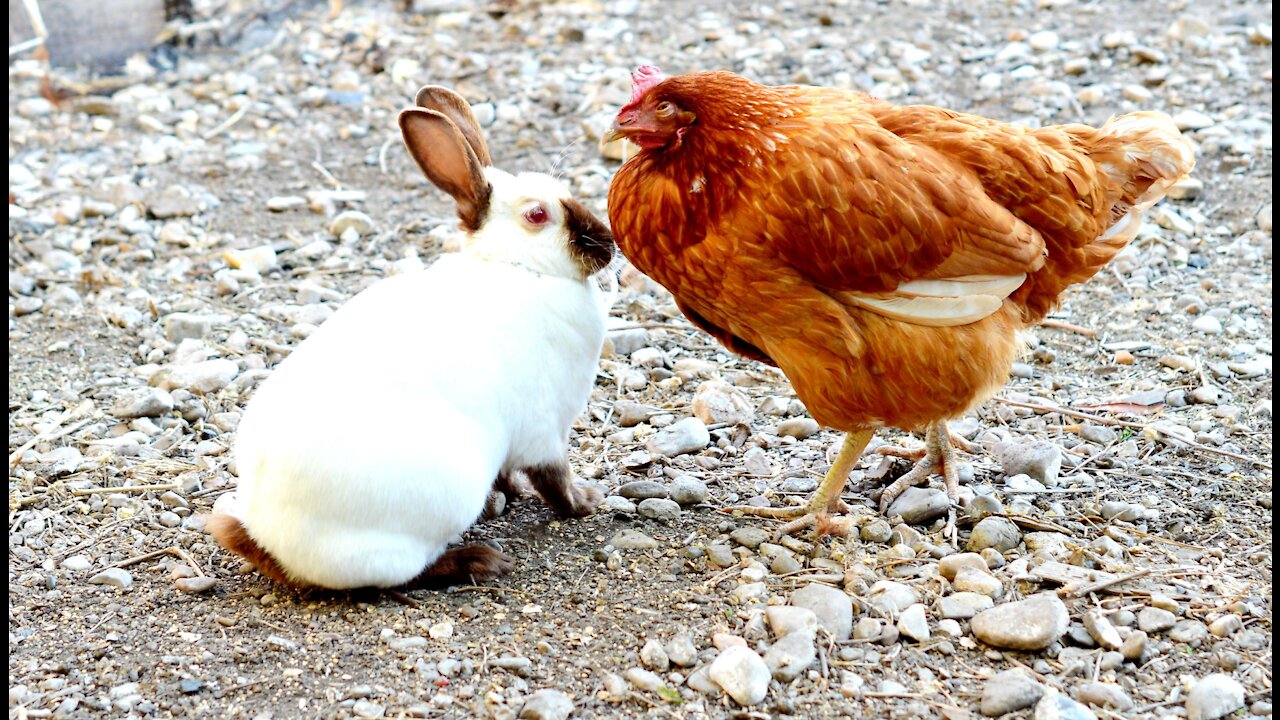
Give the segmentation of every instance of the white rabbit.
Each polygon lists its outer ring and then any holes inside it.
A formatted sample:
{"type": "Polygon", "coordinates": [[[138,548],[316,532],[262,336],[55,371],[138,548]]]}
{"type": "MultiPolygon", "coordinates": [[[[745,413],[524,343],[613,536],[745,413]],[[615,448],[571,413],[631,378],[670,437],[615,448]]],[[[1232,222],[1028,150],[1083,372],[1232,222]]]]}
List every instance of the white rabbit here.
{"type": "Polygon", "coordinates": [[[223,546],[245,557],[272,579],[295,586],[412,588],[495,577],[511,569],[511,561],[495,548],[478,544],[448,550],[447,544],[475,522],[497,477],[520,472],[553,509],[566,517],[592,514],[602,498],[598,490],[575,481],[567,461],[567,441],[572,422],[586,407],[603,341],[606,310],[592,275],[609,265],[614,248],[610,231],[555,179],[536,172],[512,175],[492,167],[484,138],[465,100],[445,87],[426,87],[398,118],[406,146],[429,179],[454,198],[467,239],[462,252],[441,257],[427,269],[384,279],[354,297],[295,349],[259,387],[244,413],[234,448],[240,483],[235,493],[221,497],[207,527],[223,546]]]}

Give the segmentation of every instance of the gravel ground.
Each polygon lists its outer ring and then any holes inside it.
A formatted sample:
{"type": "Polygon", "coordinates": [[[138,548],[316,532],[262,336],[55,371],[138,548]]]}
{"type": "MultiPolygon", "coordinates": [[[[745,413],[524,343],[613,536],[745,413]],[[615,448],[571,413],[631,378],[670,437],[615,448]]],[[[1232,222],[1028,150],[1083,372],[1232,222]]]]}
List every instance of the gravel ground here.
{"type": "Polygon", "coordinates": [[[10,62],[9,360],[9,717],[579,717],[723,718],[820,717],[1212,718],[1272,715],[1272,395],[1271,3],[1124,0],[975,3],[957,1],[724,3],[614,1],[470,3],[418,0],[415,9],[369,0],[326,20],[323,4],[268,2],[256,13],[196,2],[218,18],[179,46],[130,63],[126,78],[54,77],[72,96],[55,107],[39,95],[40,66],[10,62]],[[505,546],[518,568],[495,584],[412,594],[416,607],[375,595],[293,594],[246,570],[202,532],[212,502],[236,483],[229,451],[243,404],[259,380],[338,305],[376,279],[421,265],[457,242],[451,203],[427,186],[401,146],[393,118],[425,81],[454,86],[476,104],[498,167],[556,172],[600,212],[616,161],[603,157],[596,140],[628,93],[627,70],[646,61],[672,72],[727,67],[766,81],[840,85],[1025,123],[1100,122],[1114,112],[1155,108],[1173,114],[1199,148],[1195,178],[1149,214],[1150,226],[1106,272],[1070,293],[1000,396],[954,426],[984,448],[962,472],[970,499],[956,549],[941,536],[940,483],[907,495],[888,520],[871,510],[881,479],[906,469],[891,461],[865,460],[846,489],[855,520],[850,535],[775,539],[772,524],[718,513],[733,502],[799,503],[826,469],[837,434],[816,427],[779,373],[728,354],[681,318],[665,291],[626,272],[595,392],[571,442],[574,468],[609,491],[605,507],[591,518],[558,522],[538,501],[512,498],[505,513],[469,533],[505,546]]]}

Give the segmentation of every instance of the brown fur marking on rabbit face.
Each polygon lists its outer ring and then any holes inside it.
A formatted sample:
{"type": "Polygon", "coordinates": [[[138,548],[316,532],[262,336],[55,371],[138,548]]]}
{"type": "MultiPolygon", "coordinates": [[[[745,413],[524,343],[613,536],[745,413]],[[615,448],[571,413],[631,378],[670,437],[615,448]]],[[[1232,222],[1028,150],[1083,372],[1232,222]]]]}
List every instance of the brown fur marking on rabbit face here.
{"type": "Polygon", "coordinates": [[[561,201],[565,211],[566,225],[569,234],[568,241],[570,252],[583,271],[584,276],[590,276],[608,266],[613,259],[615,246],[612,234],[608,226],[577,200],[570,198],[561,201]]]}

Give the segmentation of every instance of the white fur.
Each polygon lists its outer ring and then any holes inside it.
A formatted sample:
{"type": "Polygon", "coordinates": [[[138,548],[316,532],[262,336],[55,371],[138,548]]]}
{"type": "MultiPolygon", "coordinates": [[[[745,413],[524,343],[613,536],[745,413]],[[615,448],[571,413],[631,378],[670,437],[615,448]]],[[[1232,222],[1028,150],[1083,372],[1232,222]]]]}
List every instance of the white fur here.
{"type": "Polygon", "coordinates": [[[240,519],[250,535],[298,581],[335,589],[399,585],[415,577],[441,555],[447,543],[475,523],[498,472],[563,461],[570,425],[586,406],[603,340],[605,312],[598,288],[568,255],[562,209],[555,199],[568,196],[562,184],[544,175],[509,175],[487,167],[484,173],[494,188],[490,217],[461,253],[440,258],[427,269],[382,280],[350,300],[306,340],[262,383],[245,411],[234,449],[240,479],[237,494],[219,507],[240,519]],[[544,229],[533,230],[519,219],[525,203],[541,201],[554,216],[544,229]]]}

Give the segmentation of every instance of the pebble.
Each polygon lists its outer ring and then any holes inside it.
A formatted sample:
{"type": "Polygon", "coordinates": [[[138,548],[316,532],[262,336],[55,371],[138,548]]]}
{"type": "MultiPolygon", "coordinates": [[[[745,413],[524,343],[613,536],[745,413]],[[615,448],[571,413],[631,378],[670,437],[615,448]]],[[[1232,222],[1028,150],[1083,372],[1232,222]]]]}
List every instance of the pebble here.
{"type": "Polygon", "coordinates": [[[1054,592],[1047,592],[1031,596],[1024,600],[1002,604],[981,612],[974,616],[970,624],[971,632],[983,642],[996,648],[1031,651],[1038,651],[1047,647],[1065,633],[1069,625],[1069,615],[1066,607],[1054,592]]]}
{"type": "Polygon", "coordinates": [[[699,480],[690,476],[679,476],[673,480],[668,490],[669,495],[672,500],[683,506],[693,505],[705,502],[708,496],[708,489],[706,484],[699,480]]]}
{"type": "Polygon", "coordinates": [[[639,515],[664,522],[672,522],[679,518],[681,512],[679,504],[675,501],[663,498],[648,498],[641,501],[638,505],[639,515]]]}
{"type": "Polygon", "coordinates": [[[1123,711],[1131,709],[1134,705],[1133,701],[1123,689],[1116,685],[1097,681],[1083,683],[1075,687],[1072,692],[1075,699],[1081,702],[1103,708],[1123,711]]]}
{"type": "Polygon", "coordinates": [[[744,645],[736,645],[724,649],[711,664],[708,670],[709,678],[718,685],[738,704],[745,707],[756,705],[763,701],[766,696],[772,675],[764,661],[757,653],[744,645]]]}
{"type": "Polygon", "coordinates": [[[655,639],[648,639],[640,651],[640,656],[641,662],[648,668],[660,672],[666,672],[670,666],[670,659],[661,643],[655,639]]]}
{"type": "Polygon", "coordinates": [[[766,651],[763,659],[773,678],[783,682],[790,682],[806,671],[814,662],[817,656],[814,631],[791,632],[775,641],[766,651]]]}
{"type": "Polygon", "coordinates": [[[867,592],[867,601],[887,614],[896,614],[919,602],[921,598],[918,592],[908,585],[894,581],[881,580],[874,583],[867,592]]]}
{"type": "Polygon", "coordinates": [[[130,573],[122,568],[109,568],[98,573],[89,578],[88,583],[93,584],[107,585],[115,588],[127,589],[132,585],[133,579],[130,573]]]}
{"type": "Polygon", "coordinates": [[[1116,629],[1102,612],[1094,610],[1085,613],[1083,617],[1083,623],[1090,636],[1096,641],[1099,646],[1111,650],[1119,649],[1123,641],[1116,629]]]}
{"type": "Polygon", "coordinates": [[[1127,638],[1125,638],[1120,647],[1120,652],[1126,661],[1137,663],[1140,662],[1146,650],[1148,641],[1148,634],[1140,630],[1132,631],[1127,638]]]}
{"type": "Polygon", "coordinates": [[[133,419],[143,417],[158,417],[166,415],[174,409],[174,401],[170,393],[155,387],[132,388],[123,392],[114,403],[110,412],[113,416],[123,419],[133,419]]]}
{"type": "Polygon", "coordinates": [[[793,633],[800,633],[811,634],[815,633],[818,625],[818,619],[815,613],[808,608],[792,606],[773,606],[766,609],[765,614],[770,626],[776,637],[781,638],[793,633]]]}
{"type": "Polygon", "coordinates": [[[877,518],[862,527],[859,534],[861,539],[868,542],[879,543],[887,543],[891,536],[891,528],[887,520],[881,518],[877,518]]]}
{"type": "Polygon", "coordinates": [[[985,683],[980,704],[980,712],[989,717],[996,717],[1035,705],[1045,695],[1045,687],[1028,677],[1022,671],[1010,670],[996,674],[985,683]]]}
{"type": "Polygon", "coordinates": [[[638,689],[651,692],[655,691],[664,686],[664,683],[661,677],[650,671],[639,668],[632,668],[625,671],[625,676],[628,681],[638,689]]]}
{"type": "Polygon", "coordinates": [[[1097,716],[1088,707],[1053,689],[1049,688],[1037,704],[1033,716],[1034,720],[1097,720],[1097,716]]]}
{"type": "Polygon", "coordinates": [[[820,425],[814,420],[810,418],[793,418],[784,421],[778,424],[774,433],[781,437],[792,437],[798,439],[805,439],[814,435],[820,430],[820,425]]]}
{"type": "Polygon", "coordinates": [[[648,550],[658,547],[658,542],[653,538],[640,531],[628,528],[619,530],[607,543],[620,550],[648,550]]]}
{"type": "Polygon", "coordinates": [[[1023,474],[1048,485],[1055,485],[1062,464],[1062,450],[1056,445],[1042,440],[1028,443],[1002,442],[995,445],[993,451],[1007,476],[1023,474]]]}
{"type": "Polygon", "coordinates": [[[668,489],[660,483],[649,480],[639,480],[626,483],[618,488],[618,495],[631,500],[641,500],[655,498],[668,498],[668,489]]]}
{"type": "Polygon", "coordinates": [[[1017,547],[1021,541],[1021,534],[1016,524],[1006,518],[997,516],[984,517],[973,529],[966,547],[969,551],[978,552],[988,547],[1003,552],[1017,547]]]}
{"type": "Polygon", "coordinates": [[[1188,720],[1216,720],[1227,716],[1244,707],[1245,701],[1245,691],[1243,686],[1231,676],[1219,673],[1210,675],[1198,680],[1187,695],[1185,704],[1188,720]]]}
{"type": "Polygon", "coordinates": [[[732,425],[749,423],[754,415],[754,407],[744,392],[721,380],[709,380],[700,384],[695,393],[692,403],[693,415],[707,425],[722,423],[732,425]]]}
{"type": "Polygon", "coordinates": [[[1169,638],[1176,642],[1197,645],[1206,640],[1209,635],[1208,630],[1204,623],[1193,619],[1186,619],[1176,622],[1168,633],[1169,638]]]}
{"type": "Polygon", "coordinates": [[[698,660],[696,647],[690,634],[686,632],[679,632],[667,643],[665,650],[670,661],[681,667],[692,667],[698,660]]]}
{"type": "Polygon", "coordinates": [[[972,618],[978,613],[993,607],[995,603],[991,597],[971,592],[959,592],[942,598],[939,602],[940,613],[945,619],[964,620],[972,618]]]}
{"type": "Polygon", "coordinates": [[[1209,633],[1217,637],[1227,637],[1239,630],[1243,627],[1243,619],[1238,615],[1232,614],[1228,614],[1220,617],[1211,622],[1208,628],[1209,633]]]}
{"type": "Polygon", "coordinates": [[[973,568],[984,572],[988,571],[988,565],[982,556],[977,553],[955,553],[938,560],[938,570],[944,579],[953,580],[962,568],[973,568]]]}
{"type": "Polygon", "coordinates": [[[887,512],[888,516],[899,515],[904,522],[915,525],[928,523],[946,514],[950,506],[950,501],[945,492],[939,489],[916,487],[908,487],[890,506],[887,512]]]}
{"type": "Polygon", "coordinates": [[[1205,334],[1214,335],[1223,333],[1223,325],[1219,319],[1210,315],[1201,315],[1194,320],[1191,324],[1192,329],[1205,334]]]}
{"type": "Polygon", "coordinates": [[[182,365],[173,365],[162,371],[160,385],[166,389],[183,388],[202,393],[213,393],[230,384],[239,372],[238,364],[232,360],[214,359],[182,365]]]}
{"type": "Polygon", "coordinates": [[[924,604],[917,603],[908,607],[901,615],[896,626],[902,635],[918,642],[925,642],[931,637],[924,604]]]}
{"type": "Polygon", "coordinates": [[[205,576],[199,576],[197,577],[190,577],[180,578],[175,581],[175,587],[180,591],[191,594],[198,594],[206,592],[213,589],[217,583],[216,578],[205,576]]]}
{"type": "Polygon", "coordinates": [[[526,698],[518,716],[522,720],[566,720],[573,712],[575,708],[573,701],[562,691],[551,689],[542,689],[533,693],[526,698]]]}
{"type": "Polygon", "coordinates": [[[92,565],[91,561],[83,555],[73,555],[61,561],[60,566],[72,572],[81,572],[90,569],[92,565]]]}
{"type": "MultiPolygon", "coordinates": [[[[637,507],[635,503],[628,499],[616,495],[606,496],[604,503],[604,508],[612,512],[627,514],[633,514],[637,512],[637,507]]],[[[490,515],[490,517],[495,517],[501,512],[490,515]]]]}
{"type": "Polygon", "coordinates": [[[356,210],[346,210],[336,215],[329,223],[328,230],[335,237],[344,238],[350,232],[354,232],[357,238],[368,234],[374,229],[374,221],[366,214],[356,210]]]}
{"type": "Polygon", "coordinates": [[[984,569],[980,570],[975,568],[966,567],[961,569],[956,575],[952,583],[953,588],[957,591],[966,592],[971,592],[998,599],[1003,593],[1003,583],[984,569]]]}
{"type": "Polygon", "coordinates": [[[649,452],[666,457],[672,457],[704,449],[710,443],[710,435],[703,421],[697,418],[686,418],[660,430],[652,436],[645,446],[649,452]]]}
{"type": "Polygon", "coordinates": [[[767,531],[761,528],[753,526],[746,526],[734,529],[729,536],[731,540],[747,548],[754,549],[766,542],[771,538],[771,534],[767,531]]]}
{"type": "Polygon", "coordinates": [[[850,638],[853,626],[853,602],[843,590],[819,583],[811,583],[792,592],[791,601],[792,605],[810,610],[816,615],[818,625],[822,627],[839,642],[850,638]]]}

